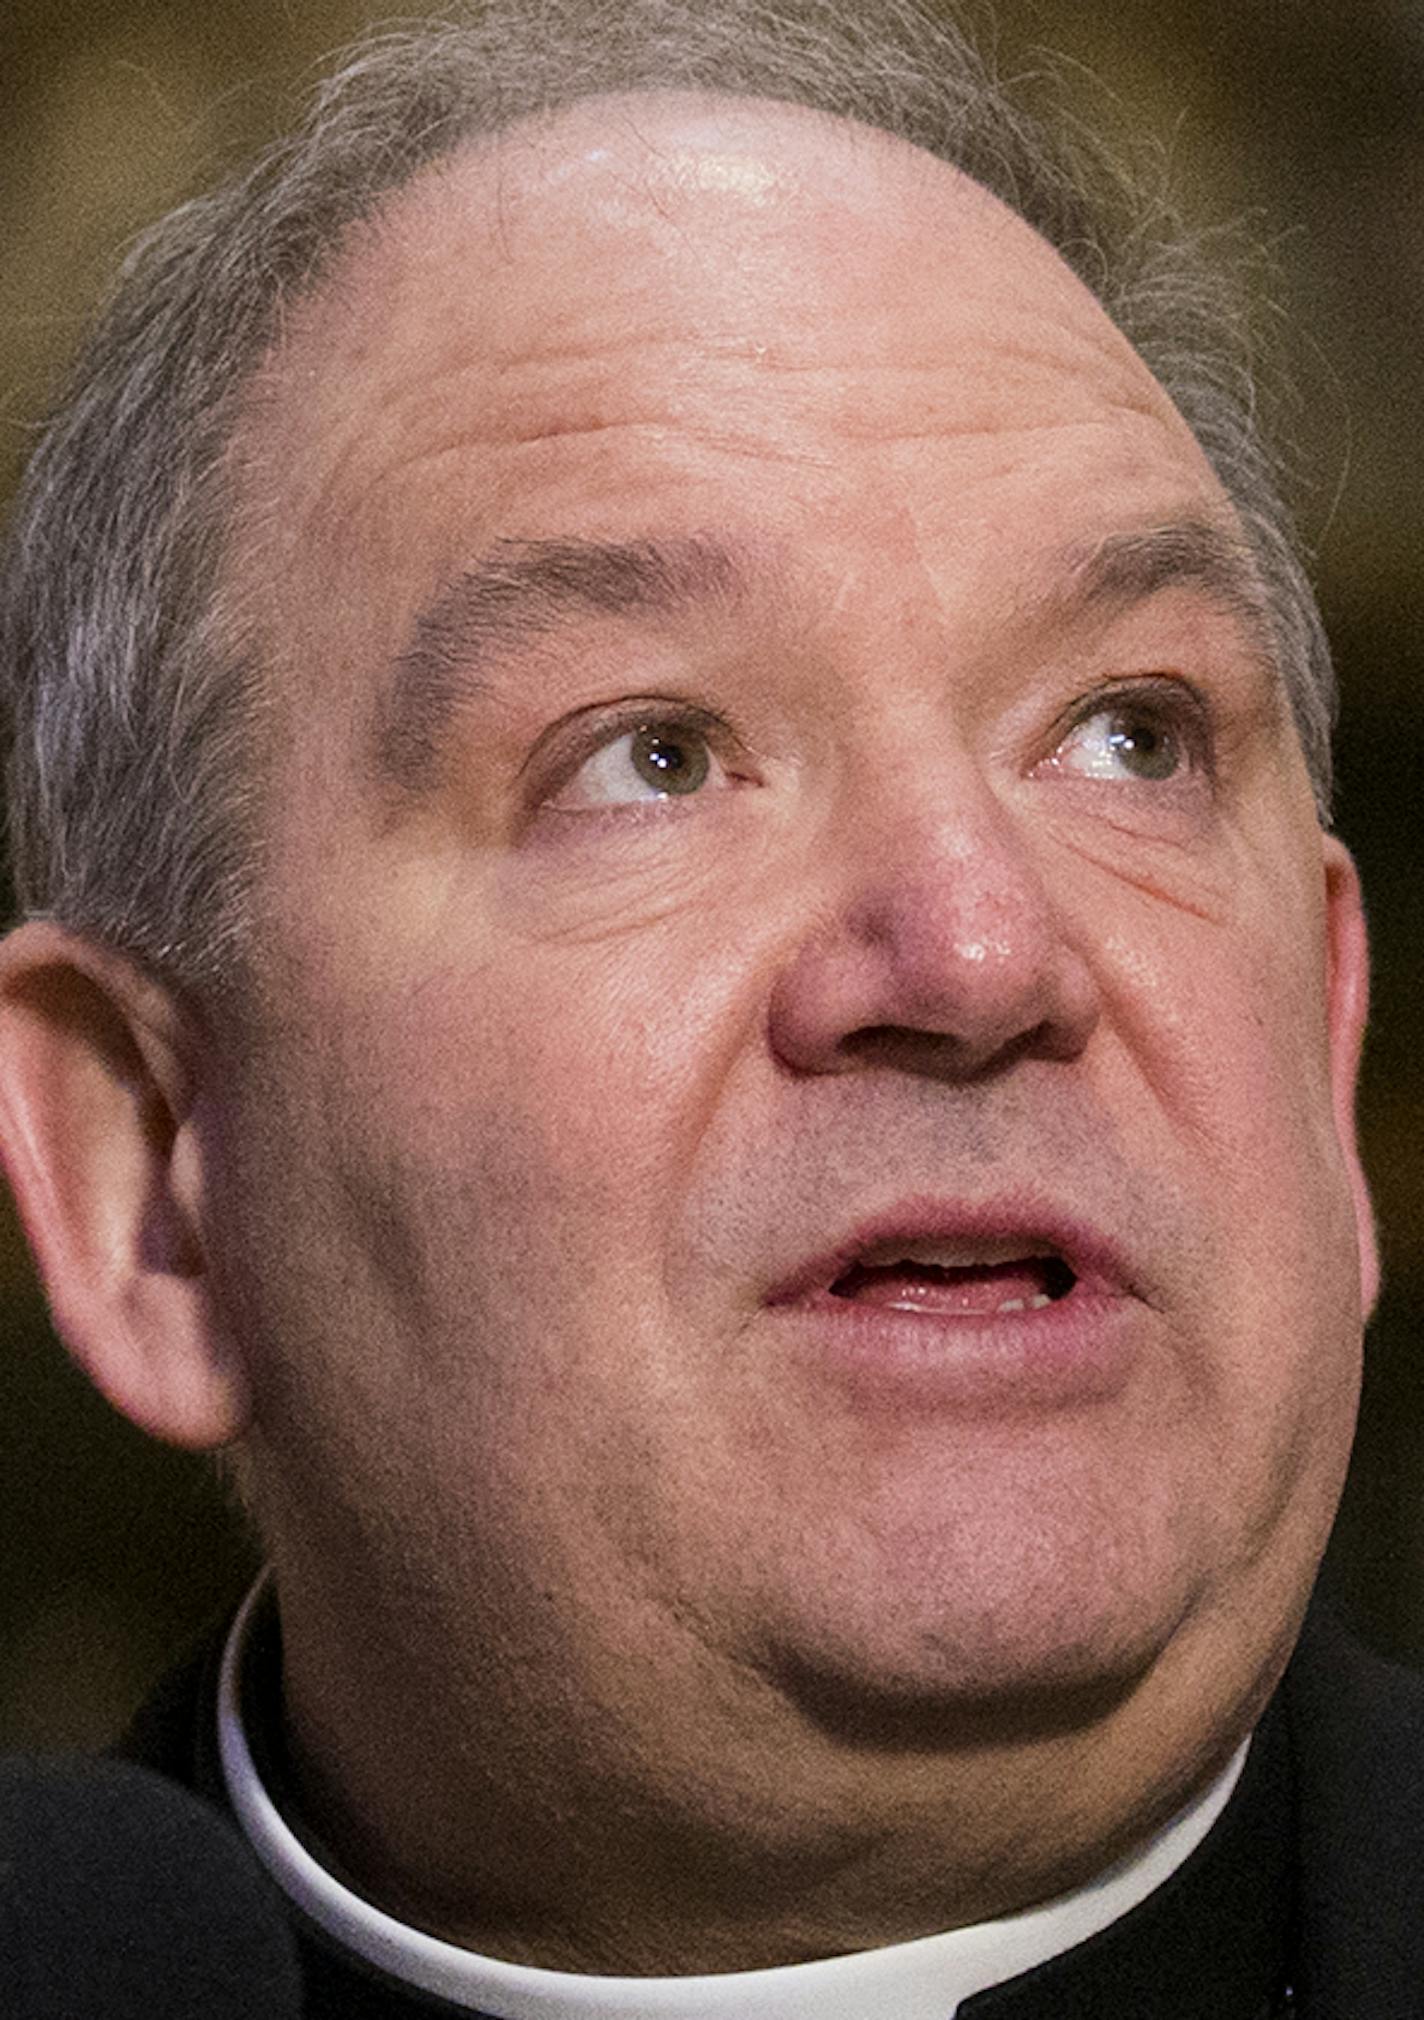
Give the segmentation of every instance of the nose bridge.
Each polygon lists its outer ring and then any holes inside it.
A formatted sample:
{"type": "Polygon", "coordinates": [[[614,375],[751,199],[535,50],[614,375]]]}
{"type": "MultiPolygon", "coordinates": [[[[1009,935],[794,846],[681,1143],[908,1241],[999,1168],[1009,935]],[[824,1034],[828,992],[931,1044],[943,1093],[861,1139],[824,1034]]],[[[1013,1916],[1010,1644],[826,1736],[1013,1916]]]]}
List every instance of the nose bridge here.
{"type": "Polygon", "coordinates": [[[1046,882],[1042,859],[1016,810],[1002,800],[981,765],[948,725],[895,736],[899,762],[874,764],[848,785],[820,866],[824,902],[782,971],[773,1006],[777,1048],[792,1064],[834,1071],[890,1051],[943,1073],[974,1074],[1026,1051],[1066,1059],[1082,1048],[1097,1016],[1096,985],[1046,882]]]}
{"type": "Polygon", "coordinates": [[[854,938],[879,951],[908,986],[919,982],[936,996],[950,975],[956,993],[998,987],[1026,964],[1035,965],[1057,924],[1038,860],[1017,818],[1000,800],[974,760],[945,733],[932,763],[909,766],[872,801],[862,796],[868,831],[863,858],[852,847],[845,865],[846,923],[854,938]]]}

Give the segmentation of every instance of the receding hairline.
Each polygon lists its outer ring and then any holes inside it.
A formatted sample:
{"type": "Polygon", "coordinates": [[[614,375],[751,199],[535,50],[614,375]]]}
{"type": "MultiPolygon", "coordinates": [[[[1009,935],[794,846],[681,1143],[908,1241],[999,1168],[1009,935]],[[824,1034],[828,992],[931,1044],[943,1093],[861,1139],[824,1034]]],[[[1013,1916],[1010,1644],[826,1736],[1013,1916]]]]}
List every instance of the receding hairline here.
{"type": "MultiPolygon", "coordinates": [[[[813,170],[852,161],[862,147],[909,168],[951,216],[960,198],[991,213],[1112,339],[1188,440],[1196,441],[1189,422],[1121,325],[1042,232],[959,166],[906,138],[834,110],[752,94],[642,87],[586,95],[464,140],[391,189],[307,296],[317,317],[359,310],[362,288],[381,284],[378,268],[403,217],[428,230],[427,200],[480,166],[494,167],[527,140],[537,177],[567,154],[566,135],[594,141],[623,125],[643,154],[662,159],[634,116],[645,105],[712,158],[781,132],[821,134],[829,145],[810,158],[813,170]]],[[[572,523],[560,539],[519,540],[492,527],[487,551],[432,585],[395,655],[371,667],[373,695],[355,701],[358,721],[375,708],[364,738],[368,777],[412,789],[428,771],[452,676],[452,641],[462,625],[485,646],[512,629],[540,630],[580,602],[610,611],[690,600],[688,590],[726,593],[734,584],[726,553],[706,537],[586,541],[572,523]],[[404,669],[415,703],[407,712],[391,674],[404,669]],[[577,592],[561,599],[559,587],[577,579],[577,592]]],[[[1091,544],[1075,560],[1100,602],[1144,600],[1158,583],[1203,589],[1233,615],[1259,663],[1283,683],[1284,670],[1269,644],[1270,597],[1241,530],[1184,513],[1169,526],[1130,528],[1091,544]]],[[[284,397],[281,359],[300,353],[307,336],[299,311],[257,370],[270,376],[278,414],[284,397]]],[[[242,510],[237,511],[228,559],[250,572],[259,559],[240,537],[242,510]]],[[[1226,516],[1237,517],[1230,497],[1214,471],[1209,476],[1226,516]]],[[[270,671],[280,682],[284,646],[274,636],[270,671]]],[[[826,192],[813,172],[807,194],[821,201],[826,192]]],[[[864,191],[848,177],[846,187],[858,198],[864,191]]],[[[883,189],[874,202],[886,216],[883,189]]]]}
{"type": "MultiPolygon", "coordinates": [[[[511,245],[509,206],[550,187],[563,135],[585,127],[589,140],[626,137],[638,151],[640,162],[668,163],[668,153],[639,125],[637,110],[689,125],[689,156],[695,148],[708,162],[733,152],[742,131],[749,142],[797,132],[825,140],[803,189],[816,202],[842,197],[857,208],[866,208],[867,185],[852,168],[864,154],[900,162],[923,185],[999,220],[1006,231],[1024,233],[1134,350],[1120,323],[1041,230],[984,182],[920,141],[839,109],[789,98],[706,86],[631,85],[623,89],[588,92],[463,135],[392,183],[342,233],[308,281],[289,296],[263,349],[244,377],[250,395],[274,372],[311,321],[360,302],[362,279],[373,261],[403,245],[445,200],[464,211],[471,193],[462,183],[472,169],[489,168],[489,221],[496,244],[511,245]]],[[[792,173],[776,199],[799,193],[792,173]]],[[[727,175],[720,186],[731,194],[735,179],[727,175]]]]}
{"type": "MultiPolygon", "coordinates": [[[[386,191],[370,211],[355,221],[311,284],[295,292],[247,377],[228,445],[234,480],[224,562],[240,590],[242,574],[261,564],[262,505],[249,517],[244,494],[274,502],[289,445],[283,414],[290,398],[305,399],[314,376],[310,344],[321,346],[341,327],[361,330],[401,276],[389,263],[405,249],[422,262],[438,244],[431,231],[431,206],[450,193],[460,212],[469,211],[471,170],[491,169],[486,216],[496,257],[517,242],[518,223],[510,224],[511,183],[504,169],[529,144],[536,195],[549,182],[544,170],[568,155],[560,133],[584,134],[592,142],[623,124],[637,146],[640,159],[669,163],[669,156],[635,122],[639,106],[684,130],[686,160],[672,163],[676,182],[697,163],[737,158],[742,139],[789,171],[810,206],[838,206],[841,196],[893,235],[904,214],[882,179],[855,172],[864,152],[895,166],[944,213],[933,243],[941,252],[958,219],[986,219],[1035,286],[1050,284],[1060,305],[1101,331],[1140,386],[1143,406],[1157,402],[1187,439],[1196,440],[1190,421],[1116,315],[1033,222],[963,168],[914,140],[835,109],[746,92],[639,86],[587,94],[462,139],[386,191]],[[826,144],[807,157],[780,142],[784,136],[818,135],[826,144]],[[257,534],[257,554],[248,547],[248,534],[257,534]]],[[[650,212],[660,229],[668,222],[649,184],[650,212]]],[[[970,246],[952,257],[983,263],[984,249],[970,246]]],[[[1055,300],[1046,298],[1040,312],[1046,324],[1054,319],[1055,300]]]]}

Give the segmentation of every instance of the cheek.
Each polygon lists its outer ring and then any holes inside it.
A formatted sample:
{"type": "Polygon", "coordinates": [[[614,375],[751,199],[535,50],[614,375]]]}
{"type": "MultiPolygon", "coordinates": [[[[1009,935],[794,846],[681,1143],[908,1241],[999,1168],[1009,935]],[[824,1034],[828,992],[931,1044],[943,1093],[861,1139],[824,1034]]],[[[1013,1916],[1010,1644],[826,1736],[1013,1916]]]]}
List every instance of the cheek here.
{"type": "Polygon", "coordinates": [[[746,949],[693,944],[685,921],[645,935],[596,946],[520,947],[501,965],[519,984],[425,991],[419,1020],[395,1017],[382,1052],[393,1139],[479,1193],[496,1184],[535,1229],[554,1216],[589,1227],[609,1247],[607,1220],[655,1219],[686,1181],[700,1143],[757,1015],[746,985],[746,949]]]}
{"type": "MultiPolygon", "coordinates": [[[[399,961],[387,945],[353,973],[314,947],[272,979],[268,1031],[244,1097],[243,1166],[230,1197],[258,1199],[266,1235],[245,1239],[258,1298],[274,1308],[273,1337],[298,1319],[320,1339],[334,1311],[372,1315],[386,1335],[452,1342],[474,1316],[535,1330],[654,1299],[663,1277],[664,1233],[687,1194],[703,1134],[755,1018],[748,937],[707,907],[682,907],[643,929],[586,940],[536,933],[528,922],[469,902],[464,890],[428,908],[395,907],[386,914],[420,923],[399,961]]],[[[345,954],[368,943],[353,932],[345,954]]]]}
{"type": "Polygon", "coordinates": [[[1336,1132],[1323,997],[1324,955],[1299,896],[1276,917],[1209,923],[1182,919],[1107,946],[1115,1024],[1131,1057],[1131,1079],[1163,1140],[1147,1148],[1147,1164],[1176,1172],[1208,1231],[1200,1266],[1188,1274],[1215,1336],[1202,1342],[1227,1393],[1218,1399],[1222,1464],[1274,1455],[1277,1481],[1309,1480],[1332,1503],[1353,1427],[1362,1321],[1352,1195],[1346,1161],[1336,1132]]]}
{"type": "Polygon", "coordinates": [[[1269,1178],[1271,1197],[1307,1179],[1323,1164],[1334,1176],[1341,1159],[1335,1133],[1324,1007],[1325,954],[1298,903],[1285,917],[1295,930],[1254,918],[1199,919],[1184,913],[1164,914],[1161,908],[1101,937],[1098,959],[1110,1025],[1174,1135],[1215,1172],[1213,1181],[1253,1191],[1269,1178]]]}

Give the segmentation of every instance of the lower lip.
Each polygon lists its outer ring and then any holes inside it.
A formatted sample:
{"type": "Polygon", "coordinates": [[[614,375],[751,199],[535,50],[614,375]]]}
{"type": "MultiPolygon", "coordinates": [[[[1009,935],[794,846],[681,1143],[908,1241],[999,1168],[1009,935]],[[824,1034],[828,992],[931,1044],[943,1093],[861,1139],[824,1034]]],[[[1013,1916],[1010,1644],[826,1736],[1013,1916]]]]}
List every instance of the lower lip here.
{"type": "Polygon", "coordinates": [[[944,1313],[841,1299],[824,1290],[768,1308],[785,1343],[811,1376],[834,1381],[867,1405],[935,1407],[1003,1415],[1085,1406],[1118,1395],[1129,1380],[1143,1346],[1144,1307],[1137,1298],[1080,1285],[1047,1306],[1008,1312],[944,1313]]]}

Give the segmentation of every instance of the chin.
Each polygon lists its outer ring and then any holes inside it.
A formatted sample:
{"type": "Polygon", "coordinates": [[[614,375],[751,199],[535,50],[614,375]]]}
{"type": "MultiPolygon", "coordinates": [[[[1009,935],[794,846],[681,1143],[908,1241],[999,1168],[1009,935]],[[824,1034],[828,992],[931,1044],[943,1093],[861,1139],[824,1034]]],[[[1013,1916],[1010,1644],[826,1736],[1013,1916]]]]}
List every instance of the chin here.
{"type": "Polygon", "coordinates": [[[965,1734],[967,1726],[988,1736],[1079,1728],[1104,1716],[1139,1688],[1197,1611],[1212,1582],[1169,1524],[1081,1525],[1044,1519],[1014,1527],[985,1520],[955,1525],[952,1535],[884,1554],[879,1565],[842,1563],[816,1611],[785,1622],[766,1667],[808,1715],[821,1725],[908,1745],[965,1734]]]}
{"type": "Polygon", "coordinates": [[[1159,1727],[1176,1730],[1184,1755],[1245,1731],[1279,1678],[1307,1603],[1323,1532],[1313,1504],[1248,1535],[1163,1503],[1111,1525],[1056,1522],[958,1524],[934,1546],[881,1557],[882,1577],[838,1580],[833,1606],[802,1614],[776,1648],[775,1678],[803,1715],[829,1736],[865,1746],[932,1751],[950,1745],[1029,1742],[1091,1731],[1137,1700],[1127,1713],[1146,1745],[1159,1727]]]}
{"type": "Polygon", "coordinates": [[[783,1650],[777,1665],[777,1681],[801,1711],[821,1728],[861,1742],[930,1748],[972,1739],[1010,1741],[1081,1730],[1105,1718],[1135,1692],[1157,1662],[1167,1636],[1108,1634],[1089,1643],[1079,1634],[1055,1633],[1031,1623],[994,1621],[989,1634],[974,1620],[960,1623],[952,1641],[919,1652],[915,1661],[899,1651],[783,1650]]]}

